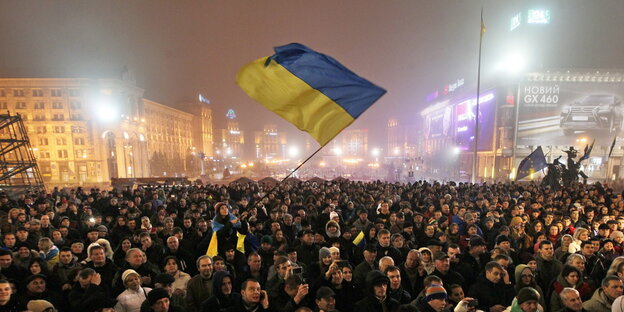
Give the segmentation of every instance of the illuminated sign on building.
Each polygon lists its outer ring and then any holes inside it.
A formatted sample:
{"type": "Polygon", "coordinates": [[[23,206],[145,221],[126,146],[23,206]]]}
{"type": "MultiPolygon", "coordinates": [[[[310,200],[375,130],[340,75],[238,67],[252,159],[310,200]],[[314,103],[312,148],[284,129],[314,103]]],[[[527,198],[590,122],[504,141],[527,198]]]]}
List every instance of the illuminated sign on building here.
{"type": "MultiPolygon", "coordinates": [[[[476,112],[476,97],[463,100],[456,104],[455,109],[455,134],[458,146],[463,150],[472,150],[474,146],[475,134],[476,112]]],[[[495,91],[490,91],[481,95],[479,101],[479,150],[488,150],[492,148],[492,133],[494,126],[494,122],[496,103],[494,100],[496,97],[495,91]]]]}
{"type": "MultiPolygon", "coordinates": [[[[452,83],[444,85],[442,93],[442,95],[448,95],[452,93],[458,89],[460,87],[464,85],[464,83],[465,79],[461,78],[452,83]]],[[[435,91],[431,93],[426,96],[426,101],[429,102],[436,100],[439,97],[440,93],[437,89],[435,91]]]]}
{"type": "Polygon", "coordinates": [[[521,19],[522,13],[519,13],[517,14],[511,18],[510,25],[510,31],[512,31],[521,25],[521,19]]]}
{"type": "Polygon", "coordinates": [[[550,10],[538,9],[531,9],[533,10],[528,10],[527,17],[527,23],[530,24],[549,24],[551,19],[550,10]]]}

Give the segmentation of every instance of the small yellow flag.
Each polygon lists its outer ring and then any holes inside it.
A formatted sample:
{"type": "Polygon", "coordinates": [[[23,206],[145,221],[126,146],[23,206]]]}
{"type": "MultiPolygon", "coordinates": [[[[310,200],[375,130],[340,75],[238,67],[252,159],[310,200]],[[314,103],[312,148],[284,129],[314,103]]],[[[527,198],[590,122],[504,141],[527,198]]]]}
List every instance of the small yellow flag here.
{"type": "Polygon", "coordinates": [[[213,257],[217,255],[218,253],[218,245],[217,234],[218,233],[214,232],[210,241],[209,246],[206,253],[209,257],[213,257]]]}

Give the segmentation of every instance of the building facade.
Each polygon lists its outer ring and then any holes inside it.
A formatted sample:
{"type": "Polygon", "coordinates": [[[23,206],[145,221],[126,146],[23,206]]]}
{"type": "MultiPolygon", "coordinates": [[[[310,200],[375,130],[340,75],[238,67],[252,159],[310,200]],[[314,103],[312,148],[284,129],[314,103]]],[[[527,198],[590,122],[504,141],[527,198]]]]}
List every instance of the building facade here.
{"type": "Polygon", "coordinates": [[[183,161],[183,167],[169,172],[152,172],[154,153],[162,153],[171,159],[184,159],[192,152],[193,140],[194,115],[143,98],[144,90],[136,86],[132,78],[125,74],[123,79],[5,78],[0,79],[0,110],[21,115],[28,133],[32,148],[45,183],[49,185],[77,185],[107,183],[113,178],[128,178],[164,175],[186,175],[192,173],[183,161]]]}

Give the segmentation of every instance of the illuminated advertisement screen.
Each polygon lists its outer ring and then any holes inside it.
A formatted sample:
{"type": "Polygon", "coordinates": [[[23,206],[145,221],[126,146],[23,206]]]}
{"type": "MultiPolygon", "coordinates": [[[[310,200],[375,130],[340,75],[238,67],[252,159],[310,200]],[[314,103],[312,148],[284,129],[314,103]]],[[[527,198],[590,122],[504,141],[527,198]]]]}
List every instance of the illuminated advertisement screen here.
{"type": "Polygon", "coordinates": [[[534,9],[530,10],[528,10],[527,15],[527,23],[530,24],[549,24],[551,19],[550,10],[534,9]]]}
{"type": "MultiPolygon", "coordinates": [[[[468,99],[462,100],[455,105],[455,134],[458,147],[463,150],[474,150],[476,114],[476,97],[468,99]]],[[[478,150],[483,151],[492,150],[493,146],[493,138],[496,103],[496,91],[490,90],[481,94],[479,104],[479,139],[478,150]]]]}
{"type": "Polygon", "coordinates": [[[448,106],[431,113],[426,116],[425,125],[426,126],[425,133],[427,138],[431,139],[435,138],[446,137],[451,134],[452,126],[452,107],[448,106]]]}
{"type": "Polygon", "coordinates": [[[532,82],[528,81],[519,85],[517,137],[517,145],[530,146],[543,145],[578,146],[578,141],[584,139],[591,142],[595,138],[598,145],[609,146],[615,136],[622,133],[624,122],[624,111],[621,101],[624,96],[624,84],[619,82],[532,82]]]}

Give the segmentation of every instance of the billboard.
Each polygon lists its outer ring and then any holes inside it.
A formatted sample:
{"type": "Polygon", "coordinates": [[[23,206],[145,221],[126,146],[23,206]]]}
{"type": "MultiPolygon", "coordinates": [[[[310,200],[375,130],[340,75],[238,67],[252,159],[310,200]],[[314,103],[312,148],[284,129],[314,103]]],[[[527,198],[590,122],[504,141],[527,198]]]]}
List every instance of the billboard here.
{"type": "MultiPolygon", "coordinates": [[[[476,97],[459,101],[455,106],[455,138],[459,148],[465,151],[474,150],[476,115],[476,97]]],[[[493,136],[496,107],[496,94],[495,90],[490,90],[480,94],[479,107],[479,134],[478,151],[485,151],[492,150],[493,146],[493,136]]]]}
{"type": "Polygon", "coordinates": [[[444,137],[447,137],[452,134],[452,106],[446,106],[446,107],[436,110],[426,115],[425,120],[425,134],[428,139],[432,139],[444,137]]]}
{"type": "Polygon", "coordinates": [[[558,81],[554,82],[522,82],[519,87],[517,137],[517,145],[547,145],[578,145],[579,140],[590,141],[596,138],[596,144],[608,146],[616,135],[622,132],[624,124],[624,112],[621,101],[624,96],[624,85],[620,82],[592,82],[603,79],[594,77],[584,77],[584,82],[558,81]]]}

